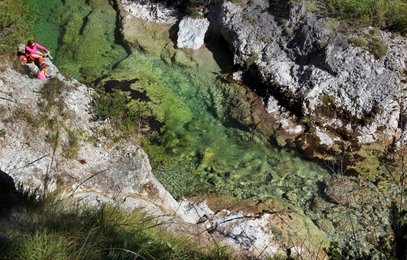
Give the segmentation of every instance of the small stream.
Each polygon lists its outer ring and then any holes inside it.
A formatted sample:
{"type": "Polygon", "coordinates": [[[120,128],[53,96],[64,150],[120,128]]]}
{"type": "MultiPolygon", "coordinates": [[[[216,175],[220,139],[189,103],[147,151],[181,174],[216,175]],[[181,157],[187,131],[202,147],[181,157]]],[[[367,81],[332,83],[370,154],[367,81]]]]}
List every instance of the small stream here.
{"type": "MultiPolygon", "coordinates": [[[[55,58],[54,62],[64,74],[86,81],[98,81],[98,88],[116,82],[145,95],[134,100],[134,105],[148,103],[151,115],[164,124],[159,134],[150,137],[148,144],[144,147],[152,162],[154,174],[175,197],[213,192],[231,195],[241,198],[255,197],[260,198],[277,198],[299,207],[304,207],[307,202],[320,192],[327,172],[316,164],[302,159],[296,152],[271,145],[269,138],[237,122],[232,115],[247,113],[245,104],[250,104],[247,87],[237,84],[227,83],[221,80],[222,70],[208,50],[197,53],[201,57],[189,59],[192,65],[188,66],[176,61],[172,62],[157,54],[141,51],[137,48],[124,48],[118,35],[116,11],[109,5],[107,0],[91,1],[80,0],[74,1],[52,0],[48,1],[30,0],[32,5],[37,5],[42,13],[41,19],[37,21],[34,33],[37,40],[51,50],[55,58]]],[[[224,53],[226,59],[228,54],[224,53]]]]}

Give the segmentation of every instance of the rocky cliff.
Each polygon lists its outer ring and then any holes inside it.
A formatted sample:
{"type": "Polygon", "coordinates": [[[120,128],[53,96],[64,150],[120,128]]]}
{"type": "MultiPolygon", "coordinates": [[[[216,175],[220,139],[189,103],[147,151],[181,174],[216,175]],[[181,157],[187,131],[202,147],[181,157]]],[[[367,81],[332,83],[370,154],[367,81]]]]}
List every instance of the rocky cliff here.
{"type": "Polygon", "coordinates": [[[24,66],[16,65],[20,72],[11,68],[11,64],[6,65],[0,80],[1,89],[0,110],[2,119],[0,123],[1,135],[0,165],[2,170],[8,173],[17,183],[21,183],[28,189],[38,189],[42,191],[52,192],[58,189],[67,196],[96,198],[111,201],[134,197],[134,205],[145,205],[153,211],[161,212],[160,207],[175,211],[177,203],[155,178],[152,174],[147,156],[140,147],[123,141],[114,143],[104,135],[102,131],[112,131],[108,122],[98,122],[94,120],[90,107],[92,100],[93,91],[84,85],[75,80],[69,80],[59,73],[57,68],[48,61],[51,66],[51,78],[46,81],[40,81],[33,78],[30,69],[36,71],[35,65],[24,66]]]}
{"type": "Polygon", "coordinates": [[[318,16],[317,10],[312,12],[309,1],[299,1],[293,5],[287,4],[283,13],[272,1],[255,0],[235,3],[225,0],[219,13],[221,24],[221,33],[229,43],[234,55],[234,63],[244,71],[247,81],[265,100],[265,105],[270,113],[289,111],[292,119],[305,129],[304,133],[299,132],[296,139],[301,149],[312,156],[318,156],[339,146],[350,152],[360,150],[361,145],[378,144],[383,147],[390,145],[399,140],[405,128],[401,120],[406,117],[406,82],[407,40],[400,36],[370,28],[354,33],[344,33],[345,29],[335,20],[318,16]]]}

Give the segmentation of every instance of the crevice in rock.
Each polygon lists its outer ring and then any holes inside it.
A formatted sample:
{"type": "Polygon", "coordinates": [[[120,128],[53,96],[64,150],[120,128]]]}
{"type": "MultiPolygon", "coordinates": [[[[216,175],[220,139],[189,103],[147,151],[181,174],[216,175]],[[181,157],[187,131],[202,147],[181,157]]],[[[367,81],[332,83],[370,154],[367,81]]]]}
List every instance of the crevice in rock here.
{"type": "Polygon", "coordinates": [[[294,115],[301,119],[304,116],[301,105],[303,102],[300,97],[295,96],[295,94],[288,91],[284,91],[283,87],[278,87],[272,82],[265,82],[261,79],[259,69],[256,65],[252,64],[244,73],[243,76],[243,82],[253,90],[258,96],[262,97],[265,103],[267,103],[269,97],[272,96],[277,100],[281,106],[287,109],[294,115]]]}

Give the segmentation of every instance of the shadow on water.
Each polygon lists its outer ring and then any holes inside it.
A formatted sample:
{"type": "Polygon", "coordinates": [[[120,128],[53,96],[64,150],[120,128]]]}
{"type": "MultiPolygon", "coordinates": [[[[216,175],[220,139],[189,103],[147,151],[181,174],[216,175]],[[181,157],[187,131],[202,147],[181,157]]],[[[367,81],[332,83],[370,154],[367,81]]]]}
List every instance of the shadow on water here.
{"type": "Polygon", "coordinates": [[[122,60],[126,58],[132,53],[130,47],[124,42],[122,33],[121,32],[120,28],[121,20],[118,6],[117,1],[109,1],[113,8],[116,12],[116,19],[115,24],[116,24],[114,32],[114,42],[115,44],[120,46],[126,51],[127,55],[126,57],[125,57],[121,60],[115,63],[112,67],[113,70],[122,60]]]}
{"type": "Polygon", "coordinates": [[[148,102],[152,100],[147,96],[146,92],[143,92],[135,90],[130,87],[131,85],[132,84],[138,81],[138,79],[134,79],[132,80],[121,80],[123,81],[115,80],[109,80],[104,83],[103,87],[106,93],[112,93],[114,89],[115,90],[119,90],[127,92],[129,92],[131,96],[131,98],[140,100],[141,101],[148,102]]]}
{"type": "Polygon", "coordinates": [[[233,72],[233,55],[229,48],[229,45],[223,37],[219,35],[209,38],[205,36],[205,43],[206,47],[213,55],[213,57],[216,62],[221,69],[221,73],[229,73],[233,72]]]}

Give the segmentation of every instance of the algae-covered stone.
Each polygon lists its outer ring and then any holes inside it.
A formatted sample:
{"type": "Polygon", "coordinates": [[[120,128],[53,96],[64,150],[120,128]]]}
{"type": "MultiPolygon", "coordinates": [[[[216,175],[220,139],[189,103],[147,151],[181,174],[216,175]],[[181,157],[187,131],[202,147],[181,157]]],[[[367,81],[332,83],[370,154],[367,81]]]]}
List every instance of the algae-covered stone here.
{"type": "Polygon", "coordinates": [[[158,55],[164,47],[171,46],[173,45],[168,33],[170,26],[165,24],[159,24],[148,22],[143,21],[136,18],[128,18],[123,21],[122,27],[122,31],[125,42],[131,46],[150,53],[158,55]]]}
{"type": "Polygon", "coordinates": [[[83,17],[78,14],[78,13],[75,12],[71,14],[71,15],[68,19],[68,21],[64,29],[63,38],[63,44],[67,45],[71,45],[72,44],[77,40],[84,22],[83,17]]]}

